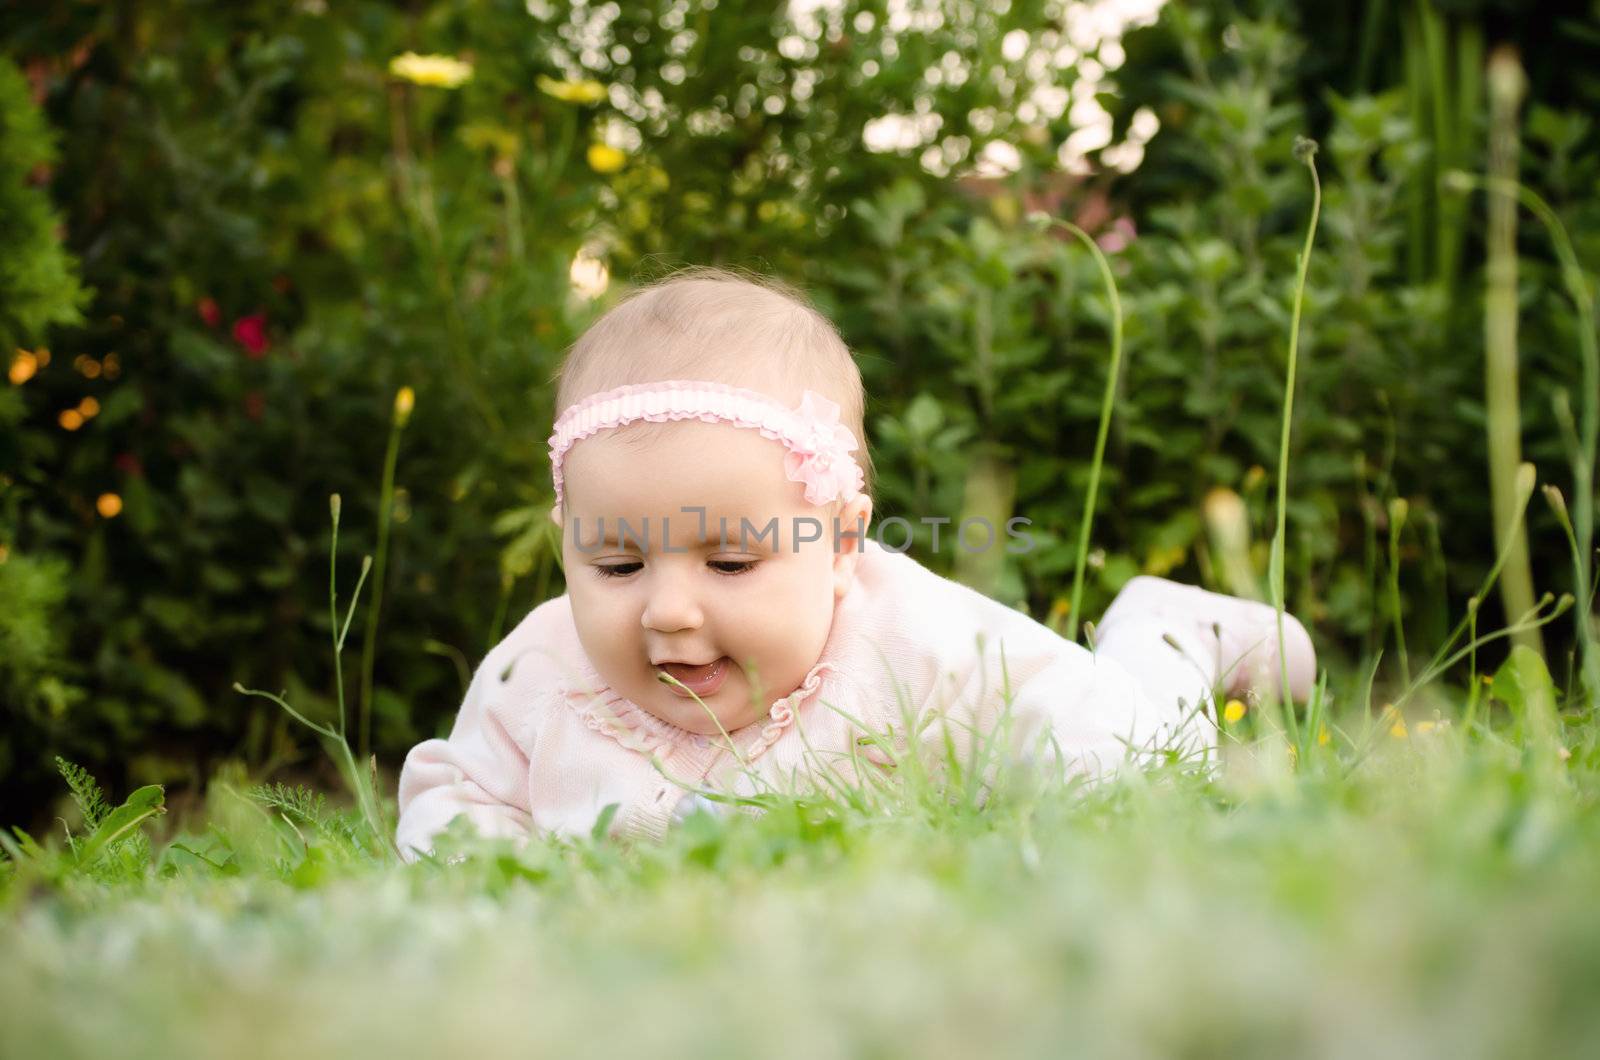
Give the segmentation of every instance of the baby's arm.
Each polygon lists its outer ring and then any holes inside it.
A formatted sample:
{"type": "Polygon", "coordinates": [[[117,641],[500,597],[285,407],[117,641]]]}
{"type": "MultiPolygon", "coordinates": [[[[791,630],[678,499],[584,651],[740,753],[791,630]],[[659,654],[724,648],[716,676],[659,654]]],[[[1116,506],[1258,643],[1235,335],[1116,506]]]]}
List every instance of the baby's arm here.
{"type": "Polygon", "coordinates": [[[492,837],[526,838],[533,830],[528,795],[528,756],[507,728],[504,714],[508,701],[501,675],[515,657],[503,651],[505,641],[479,665],[448,739],[430,739],[412,748],[399,776],[399,818],[396,841],[406,861],[432,849],[432,841],[457,815],[465,815],[479,834],[492,837]]]}

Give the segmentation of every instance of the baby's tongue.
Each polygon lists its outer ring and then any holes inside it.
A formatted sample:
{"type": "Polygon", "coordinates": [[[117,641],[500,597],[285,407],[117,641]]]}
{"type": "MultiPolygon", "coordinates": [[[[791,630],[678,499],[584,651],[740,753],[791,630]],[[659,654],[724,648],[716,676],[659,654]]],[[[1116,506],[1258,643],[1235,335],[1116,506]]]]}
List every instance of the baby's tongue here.
{"type": "Polygon", "coordinates": [[[693,666],[676,663],[663,663],[660,668],[677,680],[686,684],[709,677],[720,661],[720,659],[702,666],[693,666]]]}

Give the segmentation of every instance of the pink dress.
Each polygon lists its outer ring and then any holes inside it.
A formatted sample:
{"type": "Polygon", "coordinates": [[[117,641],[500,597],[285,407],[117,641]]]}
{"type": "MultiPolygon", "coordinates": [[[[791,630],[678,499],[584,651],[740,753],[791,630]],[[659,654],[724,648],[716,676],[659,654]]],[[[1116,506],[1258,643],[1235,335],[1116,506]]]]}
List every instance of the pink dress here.
{"type": "Polygon", "coordinates": [[[1136,578],[1101,622],[1095,652],[1070,642],[1027,616],[867,539],[852,588],[839,600],[822,654],[797,690],[772,704],[767,718],[730,733],[737,758],[721,736],[704,737],[660,720],[607,688],[582,651],[567,595],[539,604],[479,665],[448,739],[430,739],[411,749],[400,774],[397,842],[408,859],[431,848],[431,838],[462,813],[486,836],[587,835],[606,806],[617,803],[612,833],[659,838],[692,798],[690,787],[751,793],[763,786],[743,773],[740,757],[770,790],[803,787],[807,776],[830,766],[847,778],[862,762],[864,729],[897,733],[899,747],[906,747],[906,710],[916,719],[915,739],[943,743],[942,716],[965,761],[972,732],[989,733],[1010,698],[1010,754],[1025,759],[1042,753],[1070,772],[1103,777],[1146,750],[1176,742],[1193,750],[1215,745],[1215,728],[1198,705],[1220,673],[1229,638],[1206,634],[1218,600],[1243,608],[1258,626],[1264,607],[1154,578],[1136,578]]]}

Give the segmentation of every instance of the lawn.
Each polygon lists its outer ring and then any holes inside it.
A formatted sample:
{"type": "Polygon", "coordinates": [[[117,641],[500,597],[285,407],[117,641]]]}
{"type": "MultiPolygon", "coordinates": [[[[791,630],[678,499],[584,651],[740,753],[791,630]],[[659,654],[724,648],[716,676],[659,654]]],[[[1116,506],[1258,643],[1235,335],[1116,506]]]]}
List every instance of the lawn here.
{"type": "Polygon", "coordinates": [[[225,1055],[262,1056],[621,1053],[694,1056],[1055,1055],[1069,1049],[1105,1055],[1593,1056],[1599,1045],[1600,918],[1592,886],[1600,874],[1600,763],[1592,720],[1573,721],[1558,738],[1494,705],[1469,731],[1460,726],[1350,717],[1299,763],[1265,717],[1232,726],[1216,769],[1170,763],[1087,789],[1002,772],[995,788],[974,798],[906,776],[852,797],[776,799],[764,813],[694,814],[659,846],[551,840],[516,849],[452,835],[438,860],[402,867],[385,854],[355,814],[331,811],[294,793],[213,783],[206,808],[155,848],[124,838],[79,864],[66,846],[24,861],[5,887],[0,950],[0,1053],[7,1055],[225,1055]]]}

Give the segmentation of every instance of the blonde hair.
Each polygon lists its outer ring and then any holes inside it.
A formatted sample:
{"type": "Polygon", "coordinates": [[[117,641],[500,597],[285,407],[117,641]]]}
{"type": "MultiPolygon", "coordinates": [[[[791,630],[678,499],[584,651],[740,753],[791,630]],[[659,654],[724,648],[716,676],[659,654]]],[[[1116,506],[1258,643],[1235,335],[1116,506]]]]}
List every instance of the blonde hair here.
{"type": "MultiPolygon", "coordinates": [[[[865,476],[864,490],[871,495],[874,475],[864,429],[865,394],[859,368],[835,326],[813,306],[801,290],[782,281],[737,270],[702,266],[682,269],[636,289],[593,323],[568,350],[557,373],[556,414],[593,394],[619,386],[675,379],[711,380],[755,390],[793,405],[808,388],[839,404],[841,420],[861,443],[854,455],[865,476]]],[[[622,428],[630,444],[648,444],[669,424],[637,422],[622,428]]]]}

